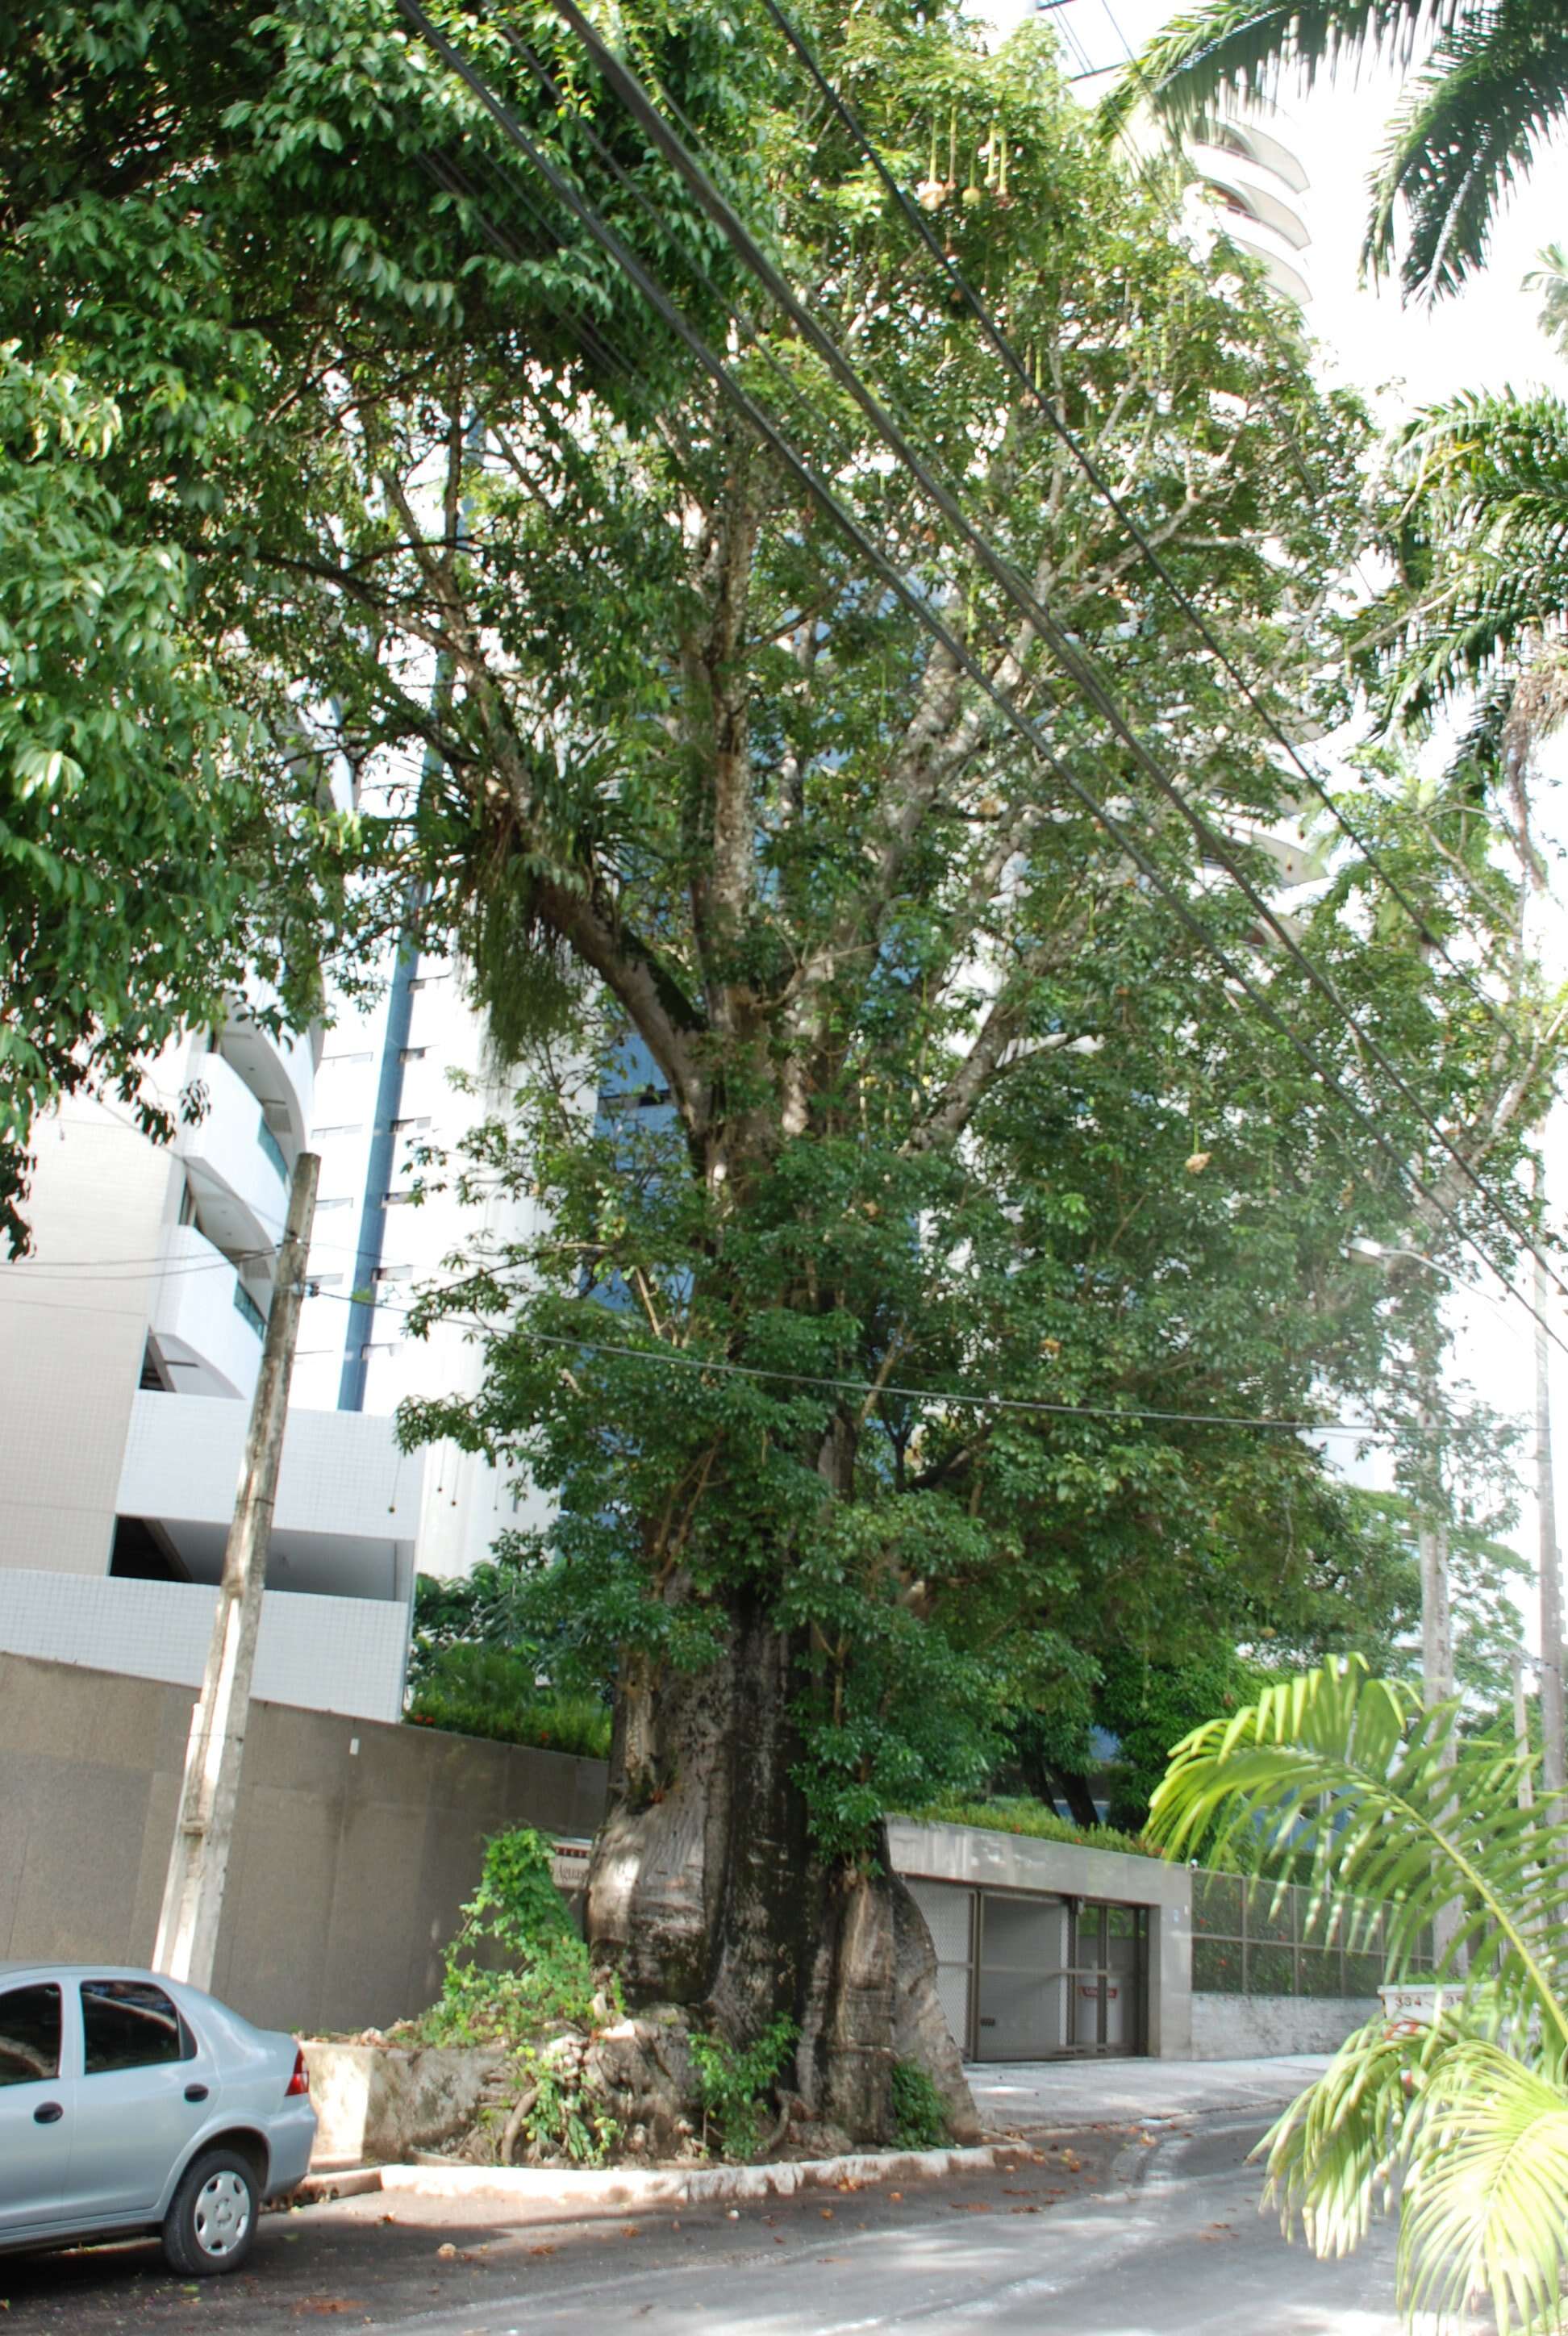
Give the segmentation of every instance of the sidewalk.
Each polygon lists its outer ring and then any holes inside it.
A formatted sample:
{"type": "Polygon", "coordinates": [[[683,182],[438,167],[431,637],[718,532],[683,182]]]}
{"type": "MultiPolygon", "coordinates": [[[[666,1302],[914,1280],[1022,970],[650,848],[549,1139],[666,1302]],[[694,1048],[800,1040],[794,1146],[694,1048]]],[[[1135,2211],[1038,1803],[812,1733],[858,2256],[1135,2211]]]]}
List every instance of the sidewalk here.
{"type": "Polygon", "coordinates": [[[1030,2130],[1175,2118],[1250,2108],[1269,2115],[1281,2109],[1329,2065],[1327,2056],[1282,2056],[1278,2058],[1184,2061],[1138,2059],[1012,2064],[972,2064],[965,2068],[976,2106],[987,2131],[1030,2130]]]}

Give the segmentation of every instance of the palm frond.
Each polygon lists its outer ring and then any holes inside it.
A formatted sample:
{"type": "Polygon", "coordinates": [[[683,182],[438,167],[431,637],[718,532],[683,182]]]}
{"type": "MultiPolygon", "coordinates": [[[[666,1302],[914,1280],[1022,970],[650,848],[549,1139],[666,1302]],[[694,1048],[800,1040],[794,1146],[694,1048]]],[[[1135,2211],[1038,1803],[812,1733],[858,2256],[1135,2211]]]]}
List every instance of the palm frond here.
{"type": "Polygon", "coordinates": [[[1222,88],[1264,94],[1281,68],[1297,68],[1310,83],[1319,71],[1359,63],[1366,56],[1391,53],[1408,56],[1420,37],[1449,27],[1475,0],[1210,0],[1210,4],[1176,16],[1148,44],[1123,84],[1105,102],[1105,120],[1114,129],[1146,96],[1175,130],[1190,129],[1211,112],[1222,88]]]}
{"type": "Polygon", "coordinates": [[[1491,2297],[1500,2335],[1560,2327],[1563,2259],[1568,2238],[1563,2206],[1568,2196],[1568,2094],[1503,2045],[1481,2035],[1458,2034],[1436,2056],[1427,2086],[1420,2097],[1401,2210],[1398,2291],[1407,2312],[1458,2313],[1471,2292],[1484,2291],[1491,2297]]]}
{"type": "Polygon", "coordinates": [[[1389,1973],[1406,1976],[1448,1909],[1457,1907],[1456,1929],[1437,1969],[1466,1995],[1488,1988],[1495,2000],[1536,2017],[1559,2048],[1568,2049],[1568,2014],[1553,1990],[1553,1961],[1568,1887],[1568,1854],[1562,1841],[1516,1805],[1522,1757],[1462,1736],[1456,1705],[1424,1710],[1407,1689],[1372,1678],[1359,1660],[1331,1659],[1314,1672],[1269,1687],[1256,1703],[1195,1731],[1179,1746],[1151,1807],[1150,1830],[1176,1852],[1214,1825],[1224,1841],[1261,1827],[1265,1844],[1310,1860],[1320,1895],[1335,1905],[1381,1904],[1387,1909],[1389,1973]]]}
{"type": "Polygon", "coordinates": [[[1418,1934],[1456,1903],[1459,1934],[1439,1964],[1440,1990],[1430,2026],[1410,2033],[1376,2019],[1351,2037],[1266,2136],[1267,2198],[1322,2256],[1353,2251],[1379,2210],[1399,2207],[1399,2299],[1408,2313],[1456,2314],[1475,2290],[1489,2294],[1501,2336],[1543,2336],[1562,2327],[1563,2260],[1568,2249],[1568,2014],[1557,1985],[1568,1871],[1560,1829],[1517,1806],[1517,1787],[1534,1762],[1459,1733],[1456,1705],[1424,1711],[1411,1695],[1350,1659],[1271,1687],[1250,1708],[1193,1731],[1178,1748],[1153,1807],[1150,1828],[1177,1850],[1213,1824],[1263,1827],[1265,1844],[1310,1854],[1325,1900],[1380,1900],[1388,1907],[1390,1969],[1407,1965],[1418,1934]]]}
{"type": "Polygon", "coordinates": [[[1568,355],[1568,255],[1560,242],[1545,246],[1537,255],[1540,266],[1523,277],[1521,288],[1541,294],[1540,329],[1562,355],[1568,355]]]}
{"type": "Polygon", "coordinates": [[[1555,0],[1498,0],[1496,5],[1462,15],[1437,44],[1393,123],[1373,183],[1373,210],[1364,248],[1364,263],[1374,276],[1388,271],[1393,259],[1400,203],[1407,208],[1411,230],[1400,273],[1407,298],[1425,302],[1456,288],[1484,262],[1501,200],[1568,109],[1568,23],[1555,0]]]}
{"type": "Polygon", "coordinates": [[[1551,642],[1568,624],[1568,404],[1548,393],[1524,397],[1504,392],[1461,394],[1417,416],[1401,441],[1396,462],[1405,496],[1394,545],[1402,580],[1367,612],[1359,628],[1362,648],[1351,647],[1360,669],[1373,668],[1384,724],[1418,722],[1462,693],[1491,683],[1532,637],[1551,642]]]}

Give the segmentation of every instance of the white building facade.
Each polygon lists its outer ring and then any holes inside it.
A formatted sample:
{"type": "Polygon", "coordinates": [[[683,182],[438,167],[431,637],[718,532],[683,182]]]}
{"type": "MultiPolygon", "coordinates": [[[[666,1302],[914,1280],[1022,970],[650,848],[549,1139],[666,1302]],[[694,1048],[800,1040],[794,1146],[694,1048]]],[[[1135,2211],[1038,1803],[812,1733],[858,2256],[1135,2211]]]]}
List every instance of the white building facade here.
{"type": "MultiPolygon", "coordinates": [[[[34,1253],[0,1268],[0,1649],[196,1684],[200,1680],[281,1238],[289,1176],[313,1122],[319,1038],[283,1039],[239,1010],[219,1031],[186,1037],[153,1066],[152,1085],[180,1122],[171,1146],[154,1145],[118,1108],[78,1097],[41,1129],[31,1205],[34,1253]]],[[[401,1711],[424,1464],[398,1451],[391,1421],[329,1412],[293,1412],[285,1440],[264,1602],[258,1690],[278,1700],[387,1718],[401,1711]]]]}

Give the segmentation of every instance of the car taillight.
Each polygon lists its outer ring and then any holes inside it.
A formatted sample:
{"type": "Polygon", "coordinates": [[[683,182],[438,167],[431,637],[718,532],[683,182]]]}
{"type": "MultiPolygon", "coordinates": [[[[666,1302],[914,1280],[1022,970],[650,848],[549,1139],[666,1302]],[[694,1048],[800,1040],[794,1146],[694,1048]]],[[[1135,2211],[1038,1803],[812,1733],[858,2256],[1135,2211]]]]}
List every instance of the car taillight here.
{"type": "Polygon", "coordinates": [[[297,2049],[296,2060],[292,2075],[286,2089],[286,2098],[309,2094],[309,2074],[302,2049],[297,2049]]]}

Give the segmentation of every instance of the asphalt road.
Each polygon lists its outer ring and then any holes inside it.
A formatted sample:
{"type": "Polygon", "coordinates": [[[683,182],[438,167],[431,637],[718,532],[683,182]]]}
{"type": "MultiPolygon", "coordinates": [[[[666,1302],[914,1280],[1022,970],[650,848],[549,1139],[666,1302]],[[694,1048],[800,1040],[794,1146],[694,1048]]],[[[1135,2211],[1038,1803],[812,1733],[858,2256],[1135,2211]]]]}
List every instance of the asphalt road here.
{"type": "Polygon", "coordinates": [[[1391,2233],[1347,2263],[1320,2263],[1257,2214],[1258,2173],[1243,2162],[1262,2125],[1255,2114],[1232,2114],[1157,2127],[1099,2127],[1073,2133],[1024,2169],[891,2192],[879,2187],[748,2206],[571,2224],[529,2224],[500,2202],[453,2204],[375,2195],[267,2218],[246,2273],[188,2285],[166,2274],[155,2247],[140,2244],[49,2257],[0,2259],[0,2336],[87,2336],[207,2327],[225,2336],[282,2336],[317,2325],[397,2331],[400,2336],[590,2336],[699,2327],[742,2336],[835,2336],[909,2330],[921,2336],[1400,2336],[1393,2302],[1391,2233]]]}

